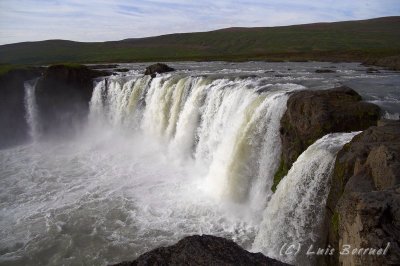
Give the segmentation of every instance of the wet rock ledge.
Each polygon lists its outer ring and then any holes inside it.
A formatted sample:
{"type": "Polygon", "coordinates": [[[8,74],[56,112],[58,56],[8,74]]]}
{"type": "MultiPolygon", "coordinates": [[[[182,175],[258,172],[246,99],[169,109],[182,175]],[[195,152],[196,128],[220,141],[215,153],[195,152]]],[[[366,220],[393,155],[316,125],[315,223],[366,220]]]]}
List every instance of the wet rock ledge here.
{"type": "Polygon", "coordinates": [[[244,265],[257,265],[274,266],[289,265],[267,257],[260,253],[251,253],[243,249],[232,241],[224,238],[208,235],[192,235],[184,238],[174,245],[167,247],[163,247],[157,248],[140,256],[136,260],[129,262],[124,262],[114,265],[117,266],[133,266],[156,265],[193,265],[205,266],[244,265]]]}

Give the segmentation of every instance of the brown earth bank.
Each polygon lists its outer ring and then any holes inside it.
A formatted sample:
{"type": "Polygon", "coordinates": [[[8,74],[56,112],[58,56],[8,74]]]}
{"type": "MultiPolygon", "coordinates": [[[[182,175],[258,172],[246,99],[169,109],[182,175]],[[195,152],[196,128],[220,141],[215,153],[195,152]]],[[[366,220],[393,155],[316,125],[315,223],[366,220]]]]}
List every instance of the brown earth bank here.
{"type": "Polygon", "coordinates": [[[316,91],[306,90],[292,93],[287,103],[287,109],[281,120],[280,136],[282,143],[282,154],[279,169],[275,175],[272,190],[275,191],[276,187],[280,181],[286,174],[299,155],[318,139],[329,133],[359,131],[366,129],[371,126],[375,125],[380,116],[380,108],[373,104],[362,101],[361,96],[349,87],[342,86],[327,90],[316,91]]]}
{"type": "Polygon", "coordinates": [[[383,67],[387,68],[390,70],[400,71],[400,57],[398,54],[397,56],[393,56],[377,58],[368,59],[363,62],[364,65],[371,65],[383,67]]]}
{"type": "Polygon", "coordinates": [[[242,248],[233,241],[223,238],[210,235],[192,235],[184,238],[174,245],[166,247],[159,247],[140,256],[135,260],[128,262],[124,262],[114,265],[117,266],[129,266],[160,265],[193,265],[206,266],[241,265],[245,266],[250,265],[272,265],[270,266],[289,265],[267,257],[260,253],[250,253],[242,248]]]}
{"type": "Polygon", "coordinates": [[[400,265],[400,121],[383,120],[378,122],[378,126],[371,127],[355,137],[339,151],[336,159],[331,186],[326,208],[327,214],[325,223],[328,228],[327,242],[337,250],[341,250],[344,245],[351,245],[351,251],[355,248],[362,253],[374,252],[371,248],[377,250],[388,247],[386,255],[340,255],[336,252],[334,257],[325,258],[328,265],[400,265]]]}

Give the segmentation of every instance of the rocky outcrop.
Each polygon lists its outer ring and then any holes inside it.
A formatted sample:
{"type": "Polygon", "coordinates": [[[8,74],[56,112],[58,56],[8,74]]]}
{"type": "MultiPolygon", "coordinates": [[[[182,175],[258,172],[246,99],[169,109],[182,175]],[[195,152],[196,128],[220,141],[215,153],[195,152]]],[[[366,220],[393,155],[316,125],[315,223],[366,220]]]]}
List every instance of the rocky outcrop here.
{"type": "Polygon", "coordinates": [[[125,68],[116,68],[118,69],[114,69],[114,71],[121,72],[129,72],[129,69],[125,68]]]}
{"type": "Polygon", "coordinates": [[[174,71],[175,69],[172,68],[165,64],[159,63],[151,65],[147,67],[146,66],[145,75],[150,75],[154,78],[158,72],[160,74],[162,73],[174,71]]]}
{"type": "Polygon", "coordinates": [[[375,125],[380,116],[380,110],[378,106],[370,103],[363,102],[361,97],[357,92],[347,87],[343,86],[328,90],[312,91],[308,90],[295,92],[290,97],[287,103],[287,109],[281,120],[281,126],[280,133],[282,144],[282,153],[280,166],[275,176],[273,190],[274,190],[282,177],[285,176],[288,170],[300,154],[310,145],[318,139],[329,133],[359,131],[375,125]]]}
{"type": "Polygon", "coordinates": [[[380,73],[380,71],[379,70],[375,68],[370,67],[368,68],[367,68],[366,72],[369,74],[380,73]]]}
{"type": "Polygon", "coordinates": [[[331,69],[319,69],[315,70],[315,73],[336,73],[336,71],[331,69]]]}
{"type": "Polygon", "coordinates": [[[176,244],[168,247],[162,247],[155,249],[140,256],[135,260],[131,262],[126,262],[115,264],[119,266],[154,265],[202,265],[206,266],[213,265],[275,265],[289,265],[266,257],[260,253],[251,253],[243,249],[232,241],[224,238],[207,235],[195,235],[193,236],[185,237],[176,244]]]}
{"type": "Polygon", "coordinates": [[[14,69],[0,75],[0,128],[0,148],[14,145],[26,140],[28,136],[28,127],[25,116],[25,93],[24,82],[40,76],[42,69],[38,68],[24,68],[22,69],[14,69]]]}
{"type": "Polygon", "coordinates": [[[63,136],[75,131],[77,127],[80,127],[87,117],[88,111],[88,105],[91,98],[93,87],[93,78],[105,75],[108,73],[89,69],[85,66],[79,65],[55,65],[49,67],[38,81],[36,87],[36,100],[40,119],[41,131],[42,136],[59,135],[63,136]]]}
{"type": "Polygon", "coordinates": [[[334,257],[327,258],[326,264],[335,265],[339,263],[343,265],[400,265],[400,121],[386,121],[378,123],[378,127],[371,127],[355,137],[350,143],[346,144],[338,154],[336,159],[331,188],[327,203],[326,223],[328,227],[327,242],[336,249],[342,249],[343,245],[349,245],[354,248],[368,248],[383,252],[387,249],[386,255],[348,255],[340,255],[336,252],[334,257]]]}

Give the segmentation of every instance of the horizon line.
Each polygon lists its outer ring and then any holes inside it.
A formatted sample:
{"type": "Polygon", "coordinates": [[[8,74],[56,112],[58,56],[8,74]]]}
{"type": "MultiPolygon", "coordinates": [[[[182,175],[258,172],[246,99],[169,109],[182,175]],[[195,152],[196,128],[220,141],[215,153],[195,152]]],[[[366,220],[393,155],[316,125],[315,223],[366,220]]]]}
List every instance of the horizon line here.
{"type": "Polygon", "coordinates": [[[155,38],[165,36],[184,34],[206,33],[225,30],[234,29],[255,29],[274,28],[289,27],[310,25],[323,24],[331,24],[338,23],[353,22],[375,20],[391,18],[400,18],[400,14],[399,16],[393,16],[375,17],[366,19],[362,19],[333,21],[324,21],[307,23],[295,24],[282,25],[272,26],[258,26],[254,27],[236,26],[216,29],[212,30],[204,31],[182,32],[176,32],[164,34],[147,36],[141,37],[128,38],[116,40],[94,41],[78,41],[67,39],[47,39],[32,41],[26,41],[11,43],[0,44],[0,47],[5,46],[18,44],[35,43],[39,42],[60,41],[64,41],[78,43],[100,43],[117,42],[133,40],[137,40],[151,38],[155,38]]]}

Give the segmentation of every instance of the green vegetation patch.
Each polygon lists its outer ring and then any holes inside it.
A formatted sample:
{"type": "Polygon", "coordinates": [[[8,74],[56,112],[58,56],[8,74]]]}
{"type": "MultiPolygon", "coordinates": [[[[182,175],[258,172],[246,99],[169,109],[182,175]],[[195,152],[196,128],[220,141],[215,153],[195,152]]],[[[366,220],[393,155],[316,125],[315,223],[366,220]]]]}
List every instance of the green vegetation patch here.
{"type": "Polygon", "coordinates": [[[63,63],[61,64],[51,65],[50,67],[60,66],[64,66],[69,68],[78,69],[87,68],[86,66],[81,64],[75,63],[63,63]]]}
{"type": "Polygon", "coordinates": [[[339,226],[340,217],[339,213],[335,211],[331,219],[331,226],[333,230],[334,233],[337,234],[338,234],[339,226]]]}
{"type": "Polygon", "coordinates": [[[4,64],[0,64],[0,76],[4,75],[13,70],[24,69],[28,68],[26,66],[18,65],[4,64]]]}

